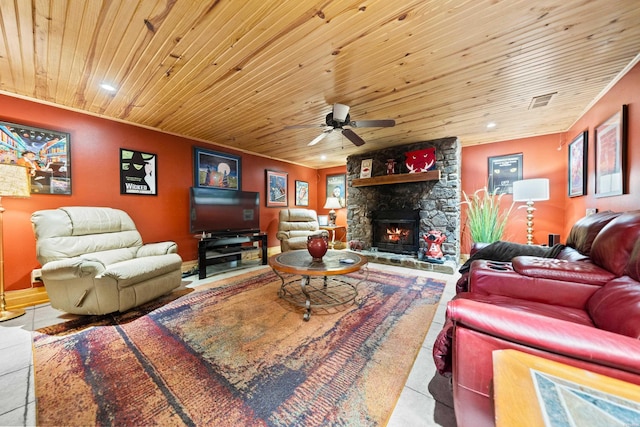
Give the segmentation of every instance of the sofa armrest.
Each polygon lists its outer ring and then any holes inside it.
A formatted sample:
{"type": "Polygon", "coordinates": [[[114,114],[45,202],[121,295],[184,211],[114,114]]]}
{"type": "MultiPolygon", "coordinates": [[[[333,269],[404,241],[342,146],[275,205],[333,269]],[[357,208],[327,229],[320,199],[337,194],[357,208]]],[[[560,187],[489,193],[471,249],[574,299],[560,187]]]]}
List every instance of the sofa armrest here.
{"type": "Polygon", "coordinates": [[[153,278],[174,272],[180,272],[182,261],[181,257],[177,254],[167,254],[149,257],[140,257],[108,266],[106,270],[96,278],[100,279],[107,278],[115,281],[120,289],[122,289],[153,278]]]}
{"type": "Polygon", "coordinates": [[[290,232],[284,231],[278,231],[276,234],[277,239],[280,240],[285,240],[290,238],[289,233],[290,232]]]}
{"type": "Polygon", "coordinates": [[[104,272],[105,266],[100,262],[92,260],[88,260],[78,257],[68,258],[47,263],[42,268],[42,274],[46,286],[46,280],[71,280],[83,277],[92,276],[96,276],[104,272]]]}
{"type": "Polygon", "coordinates": [[[447,317],[457,325],[460,324],[467,328],[511,342],[576,359],[634,373],[640,375],[640,341],[629,337],[609,332],[588,326],[551,318],[536,314],[519,311],[466,299],[457,299],[450,302],[447,309],[447,317]]]}
{"type": "Polygon", "coordinates": [[[151,256],[162,255],[177,252],[177,247],[176,243],[171,241],[163,242],[151,243],[145,244],[139,248],[136,254],[136,258],[151,256]]]}

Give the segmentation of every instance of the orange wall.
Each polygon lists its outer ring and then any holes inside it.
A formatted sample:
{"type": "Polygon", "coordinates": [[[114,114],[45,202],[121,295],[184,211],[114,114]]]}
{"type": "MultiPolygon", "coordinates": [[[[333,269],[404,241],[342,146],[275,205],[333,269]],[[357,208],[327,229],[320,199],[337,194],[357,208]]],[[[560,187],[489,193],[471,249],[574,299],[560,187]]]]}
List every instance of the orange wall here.
{"type": "MultiPolygon", "coordinates": [[[[1,120],[71,133],[72,196],[35,194],[29,199],[4,198],[4,232],[5,290],[29,288],[31,270],[39,266],[35,257],[35,243],[29,217],[36,210],[75,205],[109,206],[126,210],[136,223],[145,242],[172,240],[177,242],[180,254],[185,261],[197,259],[196,239],[188,233],[188,188],[193,185],[193,146],[242,155],[242,190],[260,192],[262,201],[261,214],[261,230],[268,232],[268,246],[278,246],[276,235],[279,208],[265,208],[265,169],[288,172],[289,207],[295,207],[295,179],[310,183],[309,208],[317,210],[320,215],[329,212],[322,208],[326,195],[326,175],[346,173],[346,166],[317,170],[277,161],[150,130],[11,97],[0,95],[2,106],[1,120]],[[118,156],[120,147],[158,154],[158,196],[124,195],[119,194],[118,156]]],[[[486,184],[488,156],[523,152],[523,178],[548,177],[551,181],[551,197],[549,201],[536,203],[534,239],[538,243],[546,243],[548,233],[561,234],[561,241],[565,240],[571,225],[585,213],[585,207],[620,211],[640,209],[640,110],[640,64],[636,66],[617,84],[566,133],[466,147],[462,150],[462,189],[469,194],[486,184]],[[594,128],[620,108],[622,104],[629,104],[629,155],[629,195],[603,198],[594,198],[594,128]],[[588,195],[572,198],[567,197],[567,142],[585,128],[589,131],[589,164],[588,195]]],[[[525,209],[517,209],[508,227],[506,237],[510,240],[525,243],[525,209]]],[[[461,253],[468,253],[468,239],[462,225],[461,253]]],[[[346,226],[346,208],[337,211],[337,224],[346,226]]],[[[502,199],[507,204],[511,203],[511,195],[502,199]]]]}
{"type": "Polygon", "coordinates": [[[584,215],[586,208],[596,208],[600,211],[607,210],[620,211],[618,212],[640,209],[640,63],[632,69],[598,102],[584,115],[577,121],[567,133],[567,144],[583,130],[588,130],[588,180],[587,184],[588,192],[586,196],[568,199],[565,206],[566,212],[565,234],[568,233],[571,224],[584,215]],[[628,105],[628,143],[627,147],[628,173],[627,179],[628,193],[620,196],[595,198],[595,128],[622,108],[623,103],[628,105]]]}
{"type": "MultiPolygon", "coordinates": [[[[488,157],[523,153],[523,179],[540,178],[550,178],[550,200],[535,203],[534,222],[534,243],[543,244],[547,242],[549,233],[561,234],[563,229],[565,195],[567,191],[566,182],[566,154],[559,150],[561,134],[549,135],[466,147],[462,148],[462,169],[461,188],[469,197],[478,189],[487,186],[488,170],[488,157]]],[[[518,207],[525,204],[518,202],[514,207],[504,235],[504,240],[522,243],[526,243],[526,210],[518,207]]],[[[463,205],[461,223],[461,253],[469,253],[470,240],[466,226],[465,208],[463,205]]],[[[501,206],[508,208],[513,201],[512,195],[506,193],[501,200],[501,206]]]]}
{"type": "MultiPolygon", "coordinates": [[[[469,194],[485,185],[488,174],[486,157],[523,152],[523,178],[546,177],[550,179],[550,201],[536,202],[534,216],[534,243],[547,243],[549,233],[561,234],[561,242],[565,241],[572,225],[585,214],[587,207],[602,210],[624,211],[640,209],[640,64],[634,67],[565,133],[462,148],[462,189],[469,194]],[[622,108],[622,104],[628,104],[628,146],[627,150],[628,166],[628,194],[610,197],[595,198],[595,163],[594,128],[622,108]],[[568,143],[584,130],[588,130],[588,172],[587,195],[573,198],[568,197],[567,179],[568,143]]],[[[525,218],[526,212],[522,209],[517,209],[507,229],[505,239],[522,243],[526,242],[525,218]]],[[[469,239],[464,227],[464,209],[463,207],[461,253],[469,253],[469,239]]],[[[511,196],[504,196],[503,201],[508,205],[512,200],[511,196]]]]}
{"type": "Polygon", "coordinates": [[[256,156],[245,154],[220,146],[215,146],[142,128],[11,97],[0,95],[2,110],[0,120],[70,133],[72,195],[52,195],[34,194],[30,199],[3,198],[2,203],[5,208],[3,240],[4,244],[5,290],[28,289],[32,269],[39,267],[35,254],[35,240],[29,218],[34,211],[74,205],[107,206],[126,210],[135,222],[145,242],[174,240],[184,261],[197,259],[197,241],[189,232],[188,209],[189,205],[188,190],[193,184],[193,147],[197,146],[242,156],[242,190],[259,191],[262,203],[260,216],[261,230],[268,232],[268,246],[279,246],[276,236],[279,208],[266,208],[265,203],[265,169],[288,172],[289,207],[295,207],[295,179],[310,183],[309,209],[317,209],[317,170],[256,156]],[[121,195],[119,184],[119,148],[125,148],[158,154],[158,196],[121,195]]]}

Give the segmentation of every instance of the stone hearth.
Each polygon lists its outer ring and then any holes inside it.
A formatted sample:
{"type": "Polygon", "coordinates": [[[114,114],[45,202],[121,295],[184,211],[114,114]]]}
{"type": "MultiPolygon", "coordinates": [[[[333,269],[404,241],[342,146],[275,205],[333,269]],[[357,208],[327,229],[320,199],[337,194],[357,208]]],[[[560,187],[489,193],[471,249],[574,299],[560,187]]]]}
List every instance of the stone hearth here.
{"type": "MultiPolygon", "coordinates": [[[[460,223],[460,166],[461,148],[457,138],[450,137],[389,148],[359,155],[349,156],[347,160],[347,184],[348,188],[347,207],[347,240],[359,240],[364,245],[365,253],[369,253],[373,241],[372,230],[372,212],[379,210],[392,210],[397,209],[418,210],[420,218],[419,231],[420,248],[427,248],[423,236],[431,230],[438,230],[444,233],[448,239],[441,245],[447,264],[457,265],[460,255],[459,235],[460,223]],[[396,173],[408,173],[404,153],[434,147],[436,151],[436,168],[441,174],[440,180],[353,187],[353,180],[360,177],[361,160],[372,159],[372,177],[386,175],[386,163],[388,159],[393,159],[397,162],[396,173]]],[[[380,252],[372,252],[373,256],[385,256],[380,252]]],[[[428,269],[439,264],[426,263],[428,269]]]]}
{"type": "Polygon", "coordinates": [[[368,261],[376,263],[416,269],[420,270],[436,272],[446,274],[455,274],[458,268],[458,264],[452,260],[445,260],[443,264],[433,263],[418,260],[416,256],[405,255],[386,252],[364,250],[362,251],[357,251],[357,253],[367,258],[368,261]]]}

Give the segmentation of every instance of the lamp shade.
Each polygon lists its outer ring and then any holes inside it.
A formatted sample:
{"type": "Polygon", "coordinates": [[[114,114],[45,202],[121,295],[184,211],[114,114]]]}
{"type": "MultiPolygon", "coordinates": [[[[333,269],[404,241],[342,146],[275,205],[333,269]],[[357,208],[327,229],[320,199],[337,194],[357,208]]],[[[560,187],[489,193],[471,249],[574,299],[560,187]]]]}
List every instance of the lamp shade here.
{"type": "Polygon", "coordinates": [[[549,180],[545,178],[541,178],[537,179],[532,179],[516,181],[513,184],[513,200],[516,202],[538,201],[549,200],[549,180]]]}
{"type": "Polygon", "coordinates": [[[334,197],[328,197],[324,206],[324,209],[338,209],[342,208],[342,207],[338,198],[334,197]]]}
{"type": "Polygon", "coordinates": [[[27,168],[19,165],[0,163],[0,197],[4,196],[19,197],[30,197],[30,181],[27,168]]]}

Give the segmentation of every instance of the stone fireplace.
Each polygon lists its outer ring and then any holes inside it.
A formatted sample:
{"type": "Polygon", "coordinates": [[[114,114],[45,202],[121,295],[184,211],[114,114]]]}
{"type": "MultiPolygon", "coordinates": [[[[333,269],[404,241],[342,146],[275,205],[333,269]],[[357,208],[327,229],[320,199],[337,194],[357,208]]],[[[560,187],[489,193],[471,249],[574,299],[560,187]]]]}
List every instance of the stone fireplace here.
{"type": "Polygon", "coordinates": [[[460,163],[461,149],[457,137],[445,138],[383,149],[359,155],[349,156],[347,160],[347,184],[348,188],[347,205],[347,239],[361,241],[366,249],[376,247],[381,251],[403,254],[416,254],[418,248],[427,246],[423,236],[431,230],[438,230],[446,235],[446,240],[442,245],[442,250],[447,260],[458,262],[460,254],[459,236],[460,224],[460,163]],[[394,183],[370,184],[359,180],[362,159],[372,159],[372,177],[380,177],[386,175],[386,164],[389,159],[394,159],[397,163],[395,174],[404,175],[396,178],[402,180],[405,176],[409,177],[404,155],[406,152],[425,149],[435,146],[436,152],[436,170],[440,171],[440,178],[426,180],[394,183]],[[384,225],[380,223],[382,215],[388,218],[382,218],[384,225]],[[411,225],[409,221],[415,221],[416,225],[411,225]],[[391,227],[387,233],[386,225],[391,227]],[[357,186],[353,185],[355,179],[357,186]]]}

